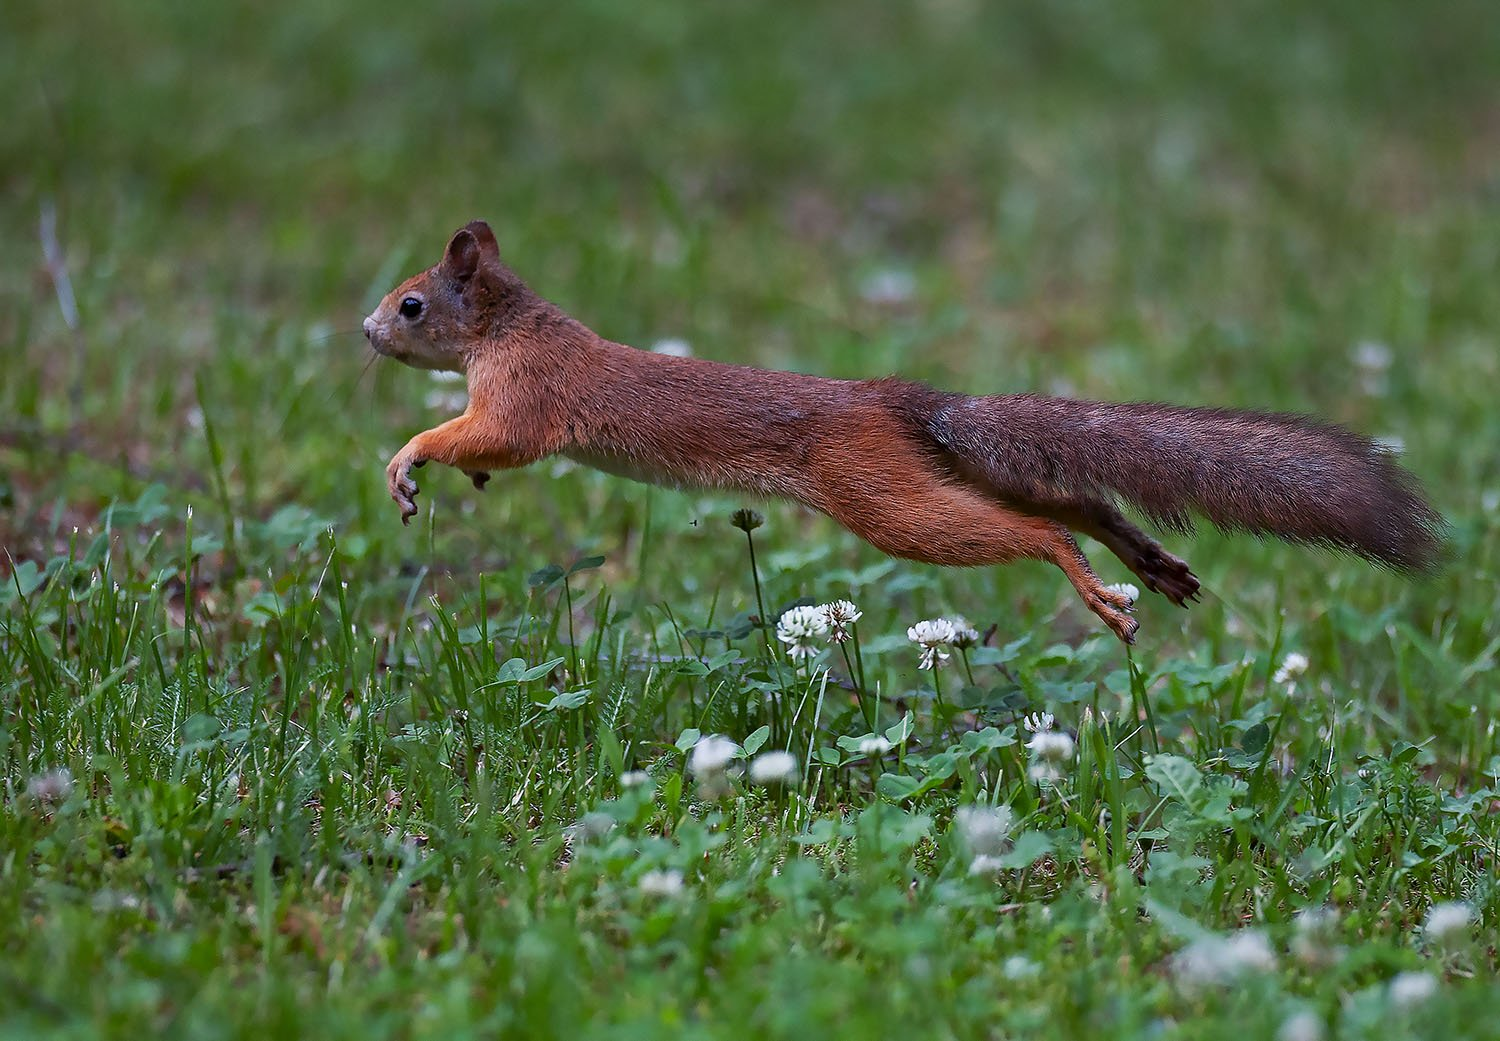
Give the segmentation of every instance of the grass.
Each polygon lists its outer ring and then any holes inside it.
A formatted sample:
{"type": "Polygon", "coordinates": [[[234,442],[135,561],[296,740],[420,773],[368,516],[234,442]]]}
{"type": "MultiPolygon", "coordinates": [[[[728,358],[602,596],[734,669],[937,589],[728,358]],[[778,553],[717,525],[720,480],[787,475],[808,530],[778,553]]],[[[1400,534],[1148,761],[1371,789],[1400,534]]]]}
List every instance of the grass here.
{"type": "MultiPolygon", "coordinates": [[[[0,1032],[15,1037],[893,1036],[1495,1037],[1497,584],[1500,209],[1495,91],[1500,22],[1483,2],[1175,5],[812,4],[792,15],[759,5],[300,5],[283,9],[20,0],[0,38],[1,128],[0,395],[0,920],[0,1032]],[[1453,558],[1436,578],[1413,584],[1328,554],[1207,534],[1175,540],[1211,594],[1190,612],[1144,602],[1142,640],[1128,656],[1040,564],[959,573],[888,561],[825,521],[785,506],[646,487],[550,462],[500,476],[480,495],[457,473],[428,473],[419,523],[403,530],[384,490],[382,464],[407,436],[452,412],[453,387],[368,358],[358,320],[395,278],[434,261],[453,227],[489,218],[513,267],[606,336],[639,344],[684,337],[699,355],[852,377],[900,373],[952,387],[1307,410],[1401,442],[1453,526],[1453,558]],[[856,643],[791,661],[760,616],[847,596],[861,607],[856,643]],[[904,629],[919,619],[962,613],[984,642],[925,672],[904,629]],[[1037,780],[1023,715],[1044,710],[1077,742],[1055,780],[1037,780]],[[744,749],[724,779],[689,770],[694,739],[720,732],[744,749]],[[750,750],[796,755],[793,784],[753,784],[750,750]],[[1458,901],[1472,920],[1449,933],[1423,928],[1433,907],[1458,901]],[[1003,840],[966,816],[973,805],[1008,809],[1003,840]],[[748,504],[765,514],[749,545],[731,516],[748,504]],[[38,221],[56,214],[55,263],[45,261],[38,221]],[[1307,656],[1306,672],[1276,678],[1289,652],[1307,656]],[[64,275],[78,306],[71,326],[58,302],[64,275]]],[[[1091,546],[1109,581],[1127,576],[1091,546]]]]}

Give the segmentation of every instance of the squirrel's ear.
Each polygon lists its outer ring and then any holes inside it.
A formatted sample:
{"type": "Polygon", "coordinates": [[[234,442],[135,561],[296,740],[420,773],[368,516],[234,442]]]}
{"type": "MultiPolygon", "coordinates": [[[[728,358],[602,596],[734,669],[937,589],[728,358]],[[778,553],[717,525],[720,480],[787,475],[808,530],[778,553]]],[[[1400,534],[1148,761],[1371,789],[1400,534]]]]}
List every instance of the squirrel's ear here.
{"type": "Polygon", "coordinates": [[[447,273],[461,283],[470,280],[477,271],[484,260],[498,260],[498,244],[488,224],[482,221],[474,221],[455,233],[446,250],[443,266],[447,273]]]}
{"type": "Polygon", "coordinates": [[[497,241],[489,225],[484,220],[476,220],[467,224],[463,230],[472,234],[477,241],[484,257],[491,260],[498,259],[499,253],[497,241]]]}

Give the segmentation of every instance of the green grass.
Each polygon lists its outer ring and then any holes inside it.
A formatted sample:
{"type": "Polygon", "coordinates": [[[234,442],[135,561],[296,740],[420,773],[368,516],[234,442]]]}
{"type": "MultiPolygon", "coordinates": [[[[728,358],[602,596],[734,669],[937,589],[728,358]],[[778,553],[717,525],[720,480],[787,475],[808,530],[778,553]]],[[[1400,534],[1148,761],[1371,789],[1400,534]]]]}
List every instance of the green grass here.
{"type": "MultiPolygon", "coordinates": [[[[0,234],[0,547],[0,1032],[13,1037],[1172,1037],[1274,1036],[1299,1012],[1340,1038],[1496,1036],[1496,652],[1500,317],[1500,22],[1489,3],[1015,4],[667,4],[251,6],[19,2],[0,35],[0,234]],[[1300,409],[1400,440],[1453,527],[1453,557],[1439,576],[1415,585],[1331,554],[1212,535],[1174,540],[1210,593],[1189,613],[1149,599],[1129,657],[1041,564],[959,573],[887,561],[825,520],[771,503],[753,541],[766,611],[848,596],[859,604],[860,669],[832,647],[808,664],[769,651],[736,498],[660,490],[546,462],[473,491],[459,473],[427,472],[419,522],[405,530],[384,491],[383,463],[413,433],[451,414],[452,387],[368,357],[358,320],[394,280],[434,261],[454,226],[487,217],[513,267],[607,337],[639,344],[685,337],[698,355],[845,376],[907,375],[974,392],[1037,388],[1093,397],[1300,409]],[[796,784],[763,789],[735,765],[726,792],[704,792],[685,762],[695,731],[798,756],[796,784]],[[987,633],[985,645],[923,672],[904,629],[918,619],[963,613],[987,633]],[[955,810],[1002,803],[1014,813],[996,872],[976,875],[955,810]],[[1047,709],[1078,743],[1056,782],[1036,783],[1021,714],[1047,709]],[[1225,985],[1190,978],[1231,934],[1270,962],[1225,985]],[[68,328],[37,232],[49,208],[80,317],[68,328]],[[1422,929],[1431,907],[1460,900],[1474,919],[1442,941],[1422,929]],[[1404,973],[1431,973],[1435,994],[1403,1006],[1404,973]],[[1311,662],[1291,683],[1273,677],[1292,651],[1311,662]],[[1360,366],[1361,344],[1384,345],[1388,367],[1360,366]],[[858,750],[872,729],[894,744],[883,757],[858,750]]],[[[1098,546],[1088,549],[1109,581],[1128,577],[1098,546]]]]}

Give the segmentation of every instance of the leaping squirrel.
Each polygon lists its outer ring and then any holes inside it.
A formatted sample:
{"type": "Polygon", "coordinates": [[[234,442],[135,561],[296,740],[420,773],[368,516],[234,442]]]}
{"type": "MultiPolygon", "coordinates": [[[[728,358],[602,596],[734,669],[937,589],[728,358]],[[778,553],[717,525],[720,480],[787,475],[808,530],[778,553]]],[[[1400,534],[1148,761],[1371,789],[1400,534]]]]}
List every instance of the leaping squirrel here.
{"type": "Polygon", "coordinates": [[[1108,404],[1022,394],[974,397],[899,379],[840,380],[653,353],[606,340],[532,291],[502,260],[490,226],[478,220],[455,232],[440,263],[396,287],[363,323],[373,349],[414,367],[465,373],[470,397],[465,413],[413,437],[387,466],[388,487],[406,522],[417,513],[412,470],[430,461],[460,468],[481,488],[493,469],[520,467],[555,454],[638,481],[790,498],[825,514],[888,555],[941,565],[978,566],[1032,557],[1059,566],[1091,609],[1127,644],[1137,632],[1130,596],[1102,585],[1069,530],[1083,532],[1114,552],[1147,587],[1181,606],[1198,596],[1199,583],[1188,566],[1120,513],[1120,499],[1163,528],[1185,530],[1196,513],[1222,528],[1330,546],[1403,572],[1429,569],[1440,555],[1444,525],[1413,479],[1376,443],[1351,431],[1302,416],[1155,404],[1108,404]]]}

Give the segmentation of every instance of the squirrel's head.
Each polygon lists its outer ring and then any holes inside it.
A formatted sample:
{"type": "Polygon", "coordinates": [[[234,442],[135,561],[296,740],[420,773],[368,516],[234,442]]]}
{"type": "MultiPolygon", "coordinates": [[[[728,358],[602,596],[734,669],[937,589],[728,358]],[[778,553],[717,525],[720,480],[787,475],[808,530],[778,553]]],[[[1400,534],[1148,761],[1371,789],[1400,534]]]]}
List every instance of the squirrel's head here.
{"type": "Polygon", "coordinates": [[[469,355],[531,294],[514,274],[500,261],[496,238],[487,223],[475,220],[453,234],[441,263],[399,284],[363,322],[364,332],[376,352],[417,368],[465,372],[469,355]]]}

